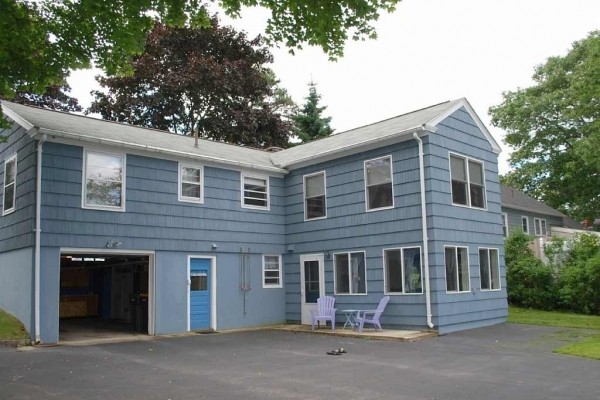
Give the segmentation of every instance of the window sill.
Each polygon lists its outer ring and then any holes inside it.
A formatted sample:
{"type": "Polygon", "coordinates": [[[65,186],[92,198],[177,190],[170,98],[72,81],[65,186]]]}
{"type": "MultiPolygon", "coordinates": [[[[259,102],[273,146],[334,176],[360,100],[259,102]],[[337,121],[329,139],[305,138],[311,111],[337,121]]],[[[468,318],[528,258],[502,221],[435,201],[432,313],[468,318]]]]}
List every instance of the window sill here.
{"type": "Polygon", "coordinates": [[[94,210],[105,211],[120,212],[124,212],[126,211],[124,207],[120,208],[115,207],[103,206],[94,206],[84,205],[83,204],[82,209],[94,210]]]}
{"type": "Polygon", "coordinates": [[[423,292],[417,293],[412,293],[394,292],[388,292],[384,291],[385,296],[386,295],[395,296],[419,296],[423,295],[423,292]]]}

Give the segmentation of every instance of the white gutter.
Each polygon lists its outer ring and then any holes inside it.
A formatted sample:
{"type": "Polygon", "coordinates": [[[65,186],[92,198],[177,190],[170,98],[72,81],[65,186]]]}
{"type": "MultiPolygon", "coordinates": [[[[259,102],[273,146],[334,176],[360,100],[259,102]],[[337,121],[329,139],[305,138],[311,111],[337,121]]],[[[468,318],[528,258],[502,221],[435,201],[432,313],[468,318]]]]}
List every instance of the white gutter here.
{"type": "Polygon", "coordinates": [[[432,321],[431,300],[429,268],[428,245],[427,211],[426,210],[425,183],[424,168],[424,158],[423,143],[417,132],[413,132],[413,136],[418,143],[419,155],[420,192],[421,198],[422,226],[424,262],[425,286],[426,303],[427,321],[427,325],[431,328],[435,327],[432,321]]]}
{"type": "MultiPolygon", "coordinates": [[[[339,147],[331,148],[302,157],[285,162],[276,162],[274,159],[280,158],[282,153],[294,151],[295,148],[288,149],[273,154],[271,158],[276,166],[284,168],[307,162],[315,161],[321,158],[350,151],[357,151],[360,149],[369,145],[380,143],[390,139],[404,137],[410,135],[410,133],[425,132],[437,132],[437,127],[425,124],[420,126],[407,129],[399,132],[397,131],[381,136],[360,141],[339,147]]],[[[328,147],[321,144],[320,149],[328,147]]]]}
{"type": "Polygon", "coordinates": [[[36,214],[35,221],[35,239],[34,262],[34,314],[35,336],[35,343],[41,343],[40,310],[40,270],[41,264],[40,260],[41,246],[41,209],[42,165],[42,151],[43,145],[47,138],[46,134],[38,135],[37,154],[36,177],[36,206],[35,210],[36,214]]]}
{"type": "Polygon", "coordinates": [[[120,140],[101,138],[96,138],[85,135],[74,133],[44,128],[40,128],[40,132],[47,135],[80,141],[96,143],[132,149],[145,152],[149,152],[174,156],[189,158],[207,162],[212,162],[220,164],[229,165],[268,172],[273,172],[285,175],[290,172],[281,168],[264,165],[259,165],[254,163],[232,160],[223,158],[197,154],[188,152],[161,148],[157,146],[153,146],[127,142],[120,140]]]}

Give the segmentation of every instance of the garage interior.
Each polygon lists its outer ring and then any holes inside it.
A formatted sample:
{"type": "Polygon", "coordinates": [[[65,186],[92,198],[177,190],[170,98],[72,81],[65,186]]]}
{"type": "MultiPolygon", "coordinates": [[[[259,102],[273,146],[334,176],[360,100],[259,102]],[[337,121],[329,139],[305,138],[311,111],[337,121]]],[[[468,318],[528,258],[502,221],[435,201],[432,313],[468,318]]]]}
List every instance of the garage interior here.
{"type": "Polygon", "coordinates": [[[59,332],[59,341],[64,342],[100,338],[108,338],[118,335],[131,335],[148,334],[149,256],[104,254],[61,254],[60,271],[59,332]]]}

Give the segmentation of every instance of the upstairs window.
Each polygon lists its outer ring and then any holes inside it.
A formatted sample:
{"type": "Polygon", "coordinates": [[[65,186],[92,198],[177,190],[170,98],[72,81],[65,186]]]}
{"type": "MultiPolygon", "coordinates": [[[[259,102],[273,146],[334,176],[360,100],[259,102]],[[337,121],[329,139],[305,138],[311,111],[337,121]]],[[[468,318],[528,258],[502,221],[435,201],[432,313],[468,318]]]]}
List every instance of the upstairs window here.
{"type": "Polygon", "coordinates": [[[366,294],[366,281],[365,258],[365,252],[353,252],[351,253],[339,253],[334,255],[335,294],[366,294]]]}
{"type": "Polygon", "coordinates": [[[468,258],[468,247],[463,247],[445,246],[446,287],[448,293],[470,292],[470,284],[468,258]]]}
{"type": "Polygon", "coordinates": [[[509,236],[508,217],[507,213],[502,213],[503,234],[503,235],[505,238],[509,236]]]}
{"type": "Polygon", "coordinates": [[[263,209],[269,209],[269,181],[268,177],[242,175],[242,207],[246,208],[263,209]]]}
{"type": "Polygon", "coordinates": [[[547,232],[546,219],[534,218],[534,225],[535,235],[538,236],[547,236],[547,232]]]}
{"type": "Polygon", "coordinates": [[[389,208],[393,208],[393,193],[392,170],[392,161],[391,156],[387,156],[381,158],[365,161],[365,186],[367,206],[367,211],[389,208]]]}
{"type": "Polygon", "coordinates": [[[304,187],[305,209],[305,220],[324,218],[326,217],[326,205],[325,182],[325,172],[320,172],[318,173],[304,176],[304,187]]]}
{"type": "Polygon", "coordinates": [[[485,208],[486,201],[485,196],[484,174],[483,163],[469,158],[451,154],[450,159],[452,199],[453,204],[476,208],[485,208]]]}
{"type": "Polygon", "coordinates": [[[84,155],[85,177],[85,183],[83,186],[83,208],[89,208],[120,211],[124,210],[124,195],[125,191],[124,176],[125,156],[98,152],[86,151],[84,155]]]}
{"type": "Polygon", "coordinates": [[[5,160],[4,166],[3,203],[3,215],[13,212],[15,210],[16,196],[16,186],[17,164],[17,156],[16,154],[5,160]]]}
{"type": "Polygon", "coordinates": [[[203,201],[203,168],[198,166],[193,166],[181,164],[179,166],[179,200],[182,201],[202,203],[203,201]]]}

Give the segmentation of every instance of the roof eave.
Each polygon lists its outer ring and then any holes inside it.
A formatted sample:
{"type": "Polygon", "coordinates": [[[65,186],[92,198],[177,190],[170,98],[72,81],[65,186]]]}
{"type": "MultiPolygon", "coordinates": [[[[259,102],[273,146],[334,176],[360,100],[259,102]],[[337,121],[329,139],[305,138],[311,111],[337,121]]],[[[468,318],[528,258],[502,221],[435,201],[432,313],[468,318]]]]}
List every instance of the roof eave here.
{"type": "Polygon", "coordinates": [[[39,128],[40,133],[55,137],[91,143],[94,143],[137,150],[142,152],[162,154],[176,157],[180,157],[202,161],[250,169],[266,172],[281,174],[285,175],[290,172],[286,170],[275,166],[271,167],[227,159],[218,157],[206,156],[189,152],[160,148],[156,146],[145,145],[118,140],[112,139],[95,138],[80,134],[44,128],[39,128]]]}
{"type": "Polygon", "coordinates": [[[288,162],[278,163],[274,162],[275,165],[281,168],[294,169],[315,163],[322,162],[348,155],[355,154],[363,151],[367,148],[385,143],[390,143],[396,141],[404,141],[412,138],[412,133],[417,132],[422,136],[430,132],[436,132],[438,128],[425,124],[397,132],[383,136],[355,143],[338,148],[325,150],[317,153],[288,162]]]}

